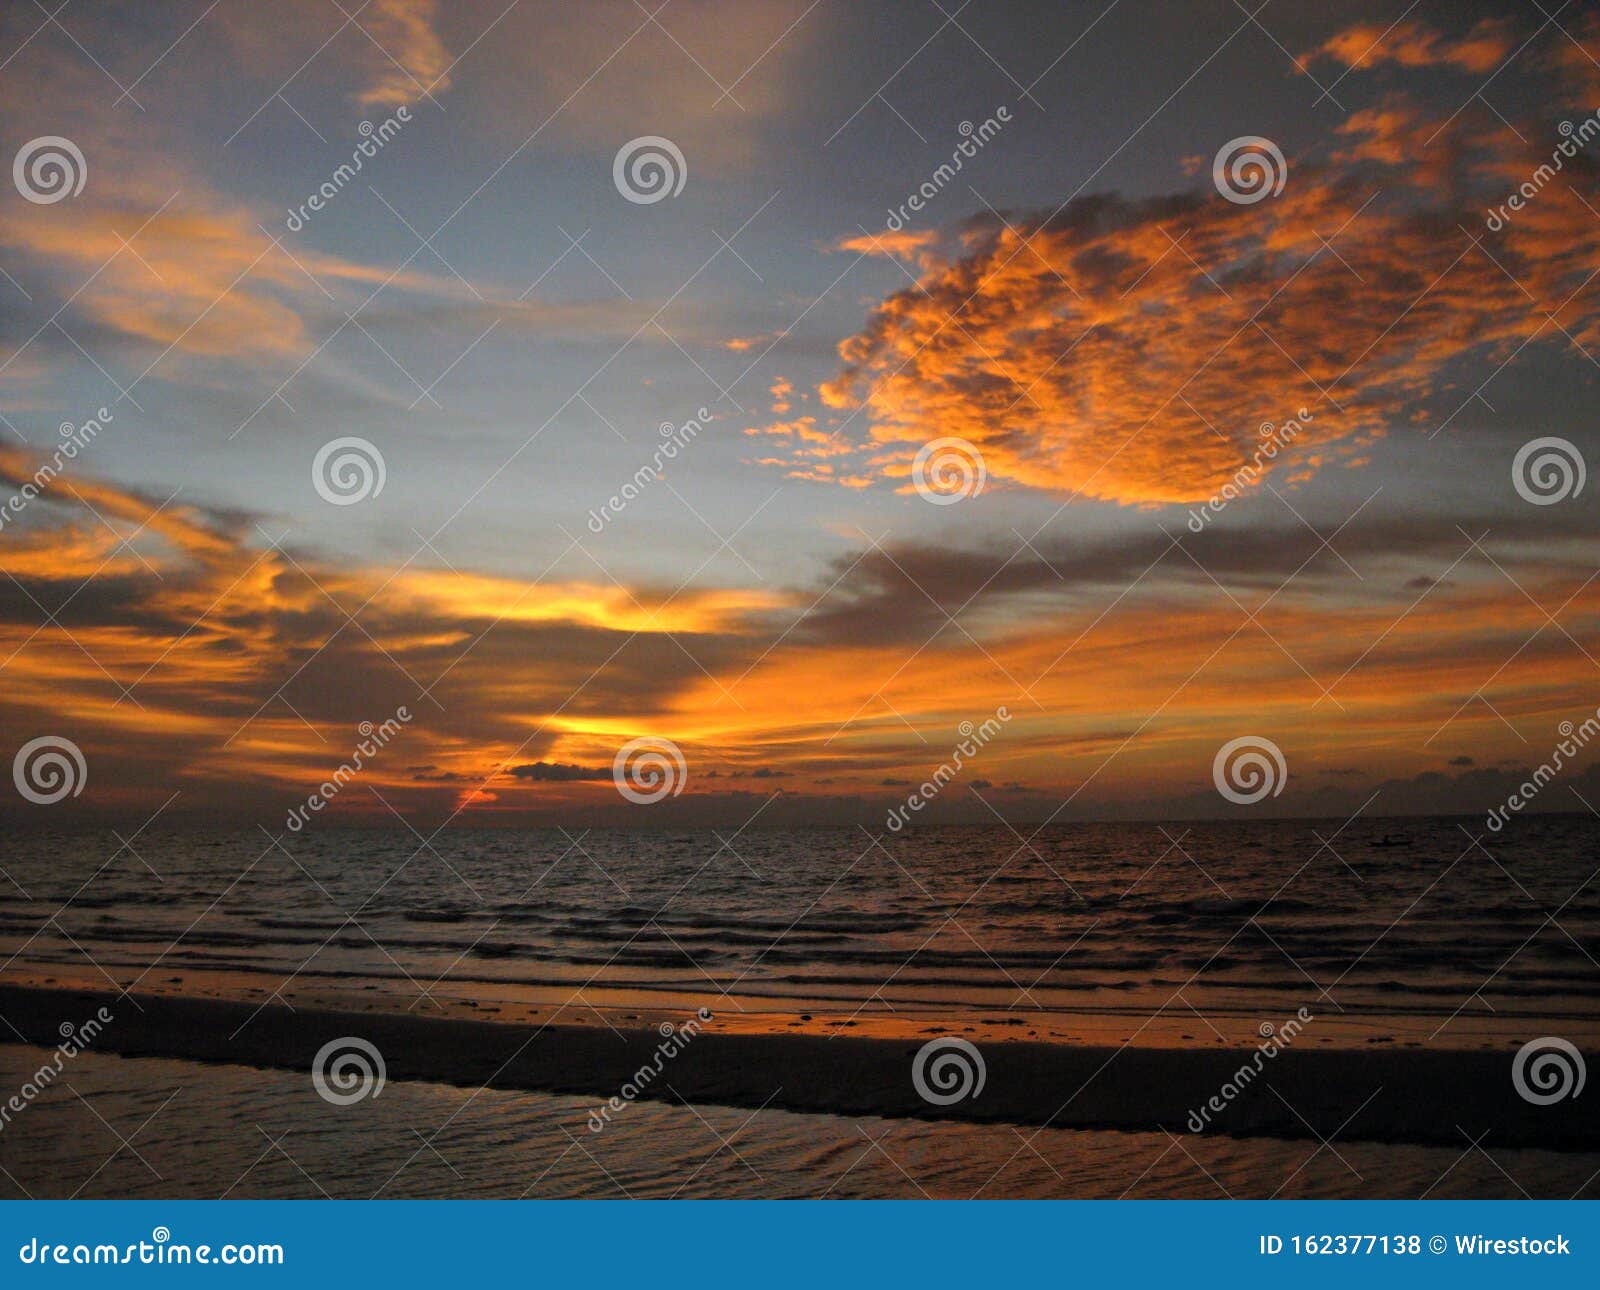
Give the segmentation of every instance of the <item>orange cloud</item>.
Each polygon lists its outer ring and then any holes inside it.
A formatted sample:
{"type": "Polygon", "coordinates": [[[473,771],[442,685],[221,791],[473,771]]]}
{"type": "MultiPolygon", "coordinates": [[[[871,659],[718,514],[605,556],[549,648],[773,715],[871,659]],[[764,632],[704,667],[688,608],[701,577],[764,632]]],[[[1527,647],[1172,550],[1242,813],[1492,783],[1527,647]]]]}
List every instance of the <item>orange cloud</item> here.
{"type": "Polygon", "coordinates": [[[392,107],[415,102],[426,94],[438,94],[449,88],[451,58],[436,31],[438,0],[375,0],[358,17],[373,39],[376,69],[373,81],[359,94],[359,102],[367,106],[392,107]]]}
{"type": "MultiPolygon", "coordinates": [[[[0,79],[0,113],[68,135],[89,160],[92,177],[81,194],[63,204],[0,203],[0,245],[8,265],[51,279],[63,302],[58,325],[72,340],[45,326],[15,346],[0,339],[0,385],[11,408],[22,406],[15,392],[43,383],[54,369],[50,352],[82,339],[76,323],[86,321],[139,350],[131,359],[137,382],[156,363],[161,377],[183,376],[205,385],[231,381],[212,359],[291,370],[314,352],[359,304],[363,326],[459,326],[479,334],[492,323],[561,330],[565,334],[632,336],[659,303],[613,299],[550,301],[423,270],[426,254],[382,267],[318,250],[315,232],[301,232],[313,193],[328,204],[376,201],[352,176],[334,173],[350,154],[334,150],[329,168],[306,179],[306,188],[270,208],[220,194],[201,164],[212,153],[215,104],[202,99],[212,81],[164,80],[174,69],[159,45],[132,61],[151,68],[166,102],[134,123],[126,101],[72,93],[82,56],[73,50],[33,49],[0,79]],[[201,149],[184,132],[196,121],[204,122],[208,145],[201,149]],[[395,306],[399,292],[429,297],[395,306]],[[205,360],[178,371],[186,357],[205,360]]],[[[251,73],[282,79],[306,62],[305,33],[330,42],[304,75],[325,75],[369,106],[388,107],[449,86],[448,53],[434,29],[445,17],[434,0],[377,0],[344,13],[320,0],[286,0],[268,22],[257,8],[225,6],[185,38],[202,49],[189,55],[205,65],[247,62],[251,73]]],[[[374,399],[394,399],[395,394],[330,361],[323,369],[374,399]]],[[[698,320],[692,307],[680,314],[675,336],[691,339],[698,320]]],[[[83,337],[98,362],[100,348],[83,337]]]]}
{"type": "MultiPolygon", "coordinates": [[[[23,451],[0,447],[0,502],[22,501],[7,512],[0,552],[0,724],[9,731],[43,727],[71,735],[94,757],[113,803],[121,792],[139,797],[153,781],[197,792],[202,800],[264,803],[317,782],[327,764],[337,764],[356,726],[410,707],[404,749],[375,763],[368,781],[378,789],[453,799],[462,780],[485,786],[508,758],[535,759],[570,744],[581,752],[642,721],[693,674],[725,666],[737,644],[787,602],[776,592],[707,586],[676,592],[551,577],[537,583],[408,566],[393,572],[337,568],[310,554],[272,545],[249,517],[169,504],[96,480],[79,458],[30,488],[40,463],[23,451]],[[434,769],[424,777],[407,768],[423,762],[434,769]]],[[[383,810],[369,794],[347,809],[383,810]]]]}
{"type": "Polygon", "coordinates": [[[1387,26],[1380,24],[1360,24],[1340,32],[1306,56],[1309,61],[1324,56],[1350,68],[1371,67],[1386,63],[1410,68],[1451,67],[1477,75],[1493,71],[1518,45],[1507,23],[1496,20],[1483,20],[1462,37],[1451,39],[1412,19],[1387,26]]]}
{"type": "Polygon", "coordinates": [[[1572,97],[1579,106],[1587,106],[1587,96],[1592,93],[1596,66],[1600,64],[1600,15],[1592,15],[1586,20],[1570,25],[1561,33],[1562,37],[1546,54],[1547,63],[1573,91],[1572,97]]]}
{"type": "MultiPolygon", "coordinates": [[[[200,355],[297,354],[307,347],[302,318],[281,296],[317,290],[285,254],[275,248],[244,211],[202,207],[192,200],[188,205],[173,203],[158,212],[119,202],[88,203],[69,220],[45,217],[56,212],[23,211],[5,222],[0,234],[8,244],[61,266],[88,283],[74,304],[95,322],[133,339],[200,355]]],[[[372,271],[309,253],[300,257],[311,273],[332,281],[373,278],[372,271]]]]}
{"type": "MultiPolygon", "coordinates": [[[[281,212],[270,217],[216,197],[192,176],[168,175],[173,187],[158,197],[160,183],[147,171],[126,182],[108,178],[75,202],[70,211],[17,203],[0,214],[0,245],[11,247],[73,283],[63,326],[81,317],[141,349],[139,376],[160,365],[160,376],[172,378],[185,359],[200,359],[181,374],[201,383],[216,383],[216,359],[292,369],[318,349],[338,324],[331,320],[382,292],[361,314],[366,328],[457,325],[479,331],[494,324],[573,335],[629,337],[653,309],[649,300],[559,301],[514,297],[419,269],[415,261],[385,268],[321,252],[283,231],[281,212]],[[402,308],[386,302],[401,292],[411,297],[402,308]]],[[[0,381],[27,386],[49,369],[35,349],[15,348],[0,358],[0,381]]],[[[372,398],[393,400],[394,391],[365,383],[345,368],[339,378],[372,398]]],[[[701,320],[690,310],[674,330],[677,337],[694,337],[701,320]]],[[[52,344],[54,334],[42,333],[33,340],[52,344]]]]}
{"type": "MultiPolygon", "coordinates": [[[[1399,102],[1353,114],[1341,128],[1341,148],[1325,163],[1291,157],[1284,191],[1254,204],[1236,204],[1211,191],[1134,201],[1108,196],[1081,198],[1052,213],[970,223],[950,252],[929,259],[915,284],[889,296],[839,349],[844,370],[820,390],[838,442],[853,446],[883,479],[903,479],[918,448],[936,436],[957,435],[981,449],[989,476],[1036,488],[1133,504],[1189,503],[1214,496],[1253,460],[1263,424],[1302,423],[1292,445],[1257,467],[1300,476],[1333,462],[1358,460],[1370,442],[1400,424],[1446,422],[1461,398],[1440,395],[1450,364],[1469,354],[1507,360],[1529,345],[1600,342],[1600,224],[1571,182],[1551,182],[1516,218],[1490,233],[1483,215],[1550,156],[1502,126],[1449,124],[1412,105],[1399,102]]],[[[1580,153],[1568,168],[1588,176],[1594,168],[1580,153]]]]}
{"type": "Polygon", "coordinates": [[[421,571],[404,573],[395,580],[391,605],[411,601],[419,616],[446,621],[490,618],[519,623],[565,623],[622,632],[708,633],[735,629],[742,618],[782,606],[783,598],[771,592],[706,589],[670,596],[649,589],[581,582],[569,582],[532,588],[521,581],[454,572],[421,571]]]}
{"type": "Polygon", "coordinates": [[[866,233],[842,239],[833,246],[835,250],[866,255],[879,255],[899,257],[914,262],[920,262],[938,244],[939,236],[935,230],[886,230],[878,233],[866,233]]]}
{"type": "MultiPolygon", "coordinates": [[[[0,729],[72,737],[91,760],[90,807],[150,813],[177,789],[194,805],[275,819],[345,760],[362,721],[378,723],[405,706],[411,717],[330,814],[389,821],[388,806],[446,817],[617,807],[607,768],[620,745],[642,733],[677,741],[691,766],[690,796],[742,789],[881,797],[885,778],[921,779],[944,755],[958,725],[1007,705],[1014,717],[983,757],[984,777],[1112,801],[1193,784],[1220,743],[1244,728],[1271,730],[1301,772],[1348,758],[1379,776],[1427,769],[1431,745],[1492,761],[1524,751],[1505,721],[1531,731],[1594,705],[1577,645],[1600,629],[1600,596],[1584,536],[1541,517],[1498,523],[1493,568],[1442,518],[1426,532],[1417,516],[1350,530],[1340,546],[1367,574],[1356,603],[1331,559],[1307,567],[1254,621],[1195,572],[1195,562],[1233,585],[1313,561],[1319,538],[1300,529],[1197,535],[1176,551],[1161,534],[1094,547],[1079,535],[1033,554],[907,547],[852,553],[810,589],[707,588],[670,597],[648,587],[602,587],[569,577],[526,583],[445,569],[349,570],[265,541],[250,518],[170,505],[92,479],[78,461],[34,498],[0,544],[0,729]],[[1557,631],[1538,605],[1561,606],[1557,631]]],[[[35,461],[0,448],[0,496],[31,478],[35,461]]]]}
{"type": "MultiPolygon", "coordinates": [[[[452,57],[442,30],[458,6],[441,6],[437,0],[370,0],[366,3],[332,5],[323,0],[278,0],[271,6],[221,6],[187,39],[196,44],[214,41],[223,56],[264,81],[266,91],[286,82],[291,93],[313,80],[332,86],[362,106],[386,111],[402,104],[416,104],[430,95],[441,96],[451,85],[452,57]]],[[[481,31],[482,23],[459,43],[462,47],[481,31]]]]}

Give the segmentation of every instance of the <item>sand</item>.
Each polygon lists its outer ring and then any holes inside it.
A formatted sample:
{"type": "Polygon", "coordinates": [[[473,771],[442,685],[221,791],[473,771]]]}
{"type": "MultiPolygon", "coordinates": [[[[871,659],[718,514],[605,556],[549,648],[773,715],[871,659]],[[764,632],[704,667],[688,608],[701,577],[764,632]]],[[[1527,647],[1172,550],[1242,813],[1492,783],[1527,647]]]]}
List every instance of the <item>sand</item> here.
{"type": "MultiPolygon", "coordinates": [[[[897,1116],[1069,1127],[1191,1132],[1192,1113],[1206,1106],[1244,1064],[1255,1065],[1255,1048],[1195,1050],[1007,1042],[980,1045],[986,1073],[980,1093],[945,1106],[929,1104],[912,1084],[917,1042],[839,1035],[719,1033],[714,1021],[671,1056],[640,1095],[648,1098],[848,1115],[897,1116]]],[[[114,1018],[92,1042],[95,1052],[309,1071],[320,1047],[341,1036],[359,1035],[383,1053],[388,1079],[576,1094],[604,1102],[655,1060],[663,1038],[656,1028],[615,1031],[607,1026],[525,1025],[383,1013],[264,1006],[234,1001],[4,985],[0,998],[0,1040],[56,1047],[62,1023],[79,1023],[104,1006],[114,1018]]],[[[1210,1114],[1203,1132],[1295,1138],[1457,1144],[1464,1150],[1487,1129],[1486,1145],[1600,1150],[1600,1097],[1594,1094],[1539,1107],[1524,1100],[1513,1087],[1511,1053],[1413,1050],[1288,1050],[1263,1062],[1237,1095],[1210,1114]]]]}

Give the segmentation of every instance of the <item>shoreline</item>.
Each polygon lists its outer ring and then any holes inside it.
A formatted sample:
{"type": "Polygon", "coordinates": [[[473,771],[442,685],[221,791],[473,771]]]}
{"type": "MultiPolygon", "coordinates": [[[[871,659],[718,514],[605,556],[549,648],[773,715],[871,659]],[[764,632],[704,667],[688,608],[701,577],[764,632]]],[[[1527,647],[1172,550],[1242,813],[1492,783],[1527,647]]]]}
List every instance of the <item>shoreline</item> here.
{"type": "Polygon", "coordinates": [[[1250,1049],[1260,1040],[1262,1022],[1280,1024],[1304,1003],[1316,1011],[1315,1032],[1300,1040],[1301,1048],[1395,1048],[1513,1053],[1534,1035],[1563,1035],[1585,1051],[1600,1051],[1600,1012],[1549,1009],[1442,1014],[1353,1003],[1334,1011],[1320,1009],[1310,996],[1203,1010],[1203,1016],[1169,996],[1146,1008],[1130,1001],[1076,1002],[1068,1007],[1027,1007],[920,1000],[875,1006],[870,1001],[748,993],[719,997],[714,988],[634,989],[596,982],[576,991],[565,981],[557,989],[527,990],[512,983],[439,980],[414,995],[403,987],[417,984],[403,974],[338,978],[306,970],[291,981],[263,972],[176,967],[130,977],[112,968],[99,972],[39,964],[0,970],[0,983],[32,989],[115,991],[256,1005],[277,1001],[293,1008],[357,1013],[414,1012],[425,999],[431,1016],[530,1026],[561,1024],[626,1030],[682,1020],[707,1003],[717,1011],[717,1031],[753,1034],[802,1034],[924,1042],[933,1036],[960,1036],[980,1045],[1021,1040],[1081,1047],[1250,1049]]]}
{"type": "MultiPolygon", "coordinates": [[[[1188,1121],[1245,1065],[1257,1064],[1254,1046],[1198,1049],[1041,1043],[1018,1039],[979,1043],[987,1075],[978,1096],[941,1107],[920,1097],[910,1077],[920,1042],[906,1038],[730,1032],[713,1021],[670,1057],[641,1098],[850,1116],[904,1117],[1064,1128],[1189,1132],[1188,1121]]],[[[77,1025],[104,1006],[112,1015],[89,1049],[98,1053],[309,1072],[321,1046],[343,1036],[359,1035],[383,1053],[388,1079],[594,1097],[597,1109],[653,1061],[664,1038],[656,1028],[528,1024],[193,998],[157,993],[124,996],[109,989],[55,989],[0,984],[0,1041],[55,1048],[65,1024],[77,1025]]],[[[1211,1115],[1204,1133],[1314,1140],[1322,1138],[1467,1147],[1487,1129],[1491,1146],[1600,1151],[1600,1099],[1582,1097],[1548,1106],[1531,1105],[1514,1091],[1510,1052],[1407,1049],[1315,1049],[1292,1045],[1262,1063],[1237,1096],[1211,1115]]]]}

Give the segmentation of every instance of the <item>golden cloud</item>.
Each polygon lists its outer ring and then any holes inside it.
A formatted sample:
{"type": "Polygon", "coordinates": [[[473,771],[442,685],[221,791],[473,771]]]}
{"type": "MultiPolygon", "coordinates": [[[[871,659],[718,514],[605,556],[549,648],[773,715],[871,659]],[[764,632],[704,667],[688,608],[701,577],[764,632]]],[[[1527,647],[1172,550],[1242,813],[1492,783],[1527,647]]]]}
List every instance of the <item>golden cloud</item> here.
{"type": "MultiPolygon", "coordinates": [[[[1338,566],[1306,569],[1255,621],[1195,576],[1193,560],[1228,582],[1281,576],[1315,556],[1318,538],[1301,530],[1205,535],[1178,553],[1156,532],[1134,543],[1044,543],[1039,555],[907,547],[842,558],[822,589],[703,588],[674,595],[563,578],[530,583],[447,569],[352,570],[267,542],[251,518],[168,504],[90,478],[78,461],[33,497],[0,546],[0,727],[73,737],[94,765],[92,805],[151,812],[179,788],[195,803],[272,818],[346,758],[358,727],[407,707],[412,718],[338,810],[388,820],[386,803],[427,812],[510,812],[616,804],[604,769],[621,743],[644,732],[676,740],[692,763],[692,795],[764,769],[788,791],[873,794],[887,775],[922,776],[957,724],[1007,703],[1015,718],[984,757],[984,775],[1068,791],[1104,774],[1108,791],[1134,784],[1180,790],[1241,721],[1266,724],[1292,747],[1357,760],[1377,773],[1414,773],[1444,726],[1451,747],[1490,757],[1521,751],[1501,720],[1550,722],[1593,702],[1570,640],[1592,637],[1600,604],[1583,531],[1505,523],[1496,551],[1527,596],[1484,560],[1462,558],[1465,541],[1447,518],[1364,525],[1340,543],[1368,575],[1357,603],[1337,595],[1338,566]],[[586,773],[516,773],[544,761],[586,773]],[[1494,712],[1470,699],[1492,676],[1494,712]],[[1453,581],[1399,579],[1450,568],[1453,581]],[[1561,605],[1557,631],[1538,605],[1561,605]]],[[[24,453],[0,447],[0,495],[12,495],[38,466],[24,453]]]]}
{"type": "MultiPolygon", "coordinates": [[[[1275,470],[1293,475],[1363,458],[1366,446],[1398,425],[1446,423],[1464,396],[1445,390],[1463,357],[1501,362],[1540,345],[1600,342],[1600,224],[1574,184],[1592,183],[1596,165],[1573,141],[1565,149],[1565,174],[1546,184],[1514,219],[1486,225],[1485,215],[1550,159],[1562,137],[1545,127],[1538,145],[1501,126],[1447,121],[1411,103],[1395,101],[1350,115],[1329,158],[1291,158],[1284,191],[1253,204],[1238,204],[1211,190],[1135,201],[1112,196],[1081,197],[1049,213],[975,219],[945,240],[942,256],[919,245],[924,267],[915,283],[885,298],[859,333],[839,344],[844,369],[819,392],[836,416],[824,429],[882,479],[903,480],[920,445],[938,436],[956,435],[979,447],[993,481],[1137,505],[1193,502],[1214,496],[1249,465],[1256,481],[1275,470]],[[1297,421],[1294,439],[1261,458],[1262,430],[1297,421]]],[[[795,475],[814,479],[814,449],[790,458],[795,475]]]]}

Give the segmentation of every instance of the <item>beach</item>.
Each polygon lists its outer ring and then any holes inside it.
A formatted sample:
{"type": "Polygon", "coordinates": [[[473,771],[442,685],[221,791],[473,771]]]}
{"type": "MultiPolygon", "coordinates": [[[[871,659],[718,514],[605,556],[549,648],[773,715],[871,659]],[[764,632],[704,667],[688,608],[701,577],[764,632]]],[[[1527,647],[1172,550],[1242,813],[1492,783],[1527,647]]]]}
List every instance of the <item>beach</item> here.
{"type": "MultiPolygon", "coordinates": [[[[640,1100],[597,1135],[587,1126],[599,1103],[589,1097],[390,1081],[378,1097],[336,1107],[311,1094],[305,1073],[147,1058],[126,1059],[89,1053],[73,1062],[70,1088],[57,1084],[0,1132],[0,1196],[142,1198],[719,1198],[1298,1198],[1368,1196],[1450,1198],[1593,1197],[1600,1154],[1460,1146],[1433,1147],[1138,1132],[1018,1128],[959,1121],[837,1116],[640,1100]]],[[[14,1084],[46,1054],[42,1049],[0,1044],[0,1076],[14,1084]]]]}
{"type": "Polygon", "coordinates": [[[164,996],[0,987],[0,1013],[28,1043],[52,1047],[64,1026],[105,1010],[114,1018],[94,1040],[95,1052],[308,1072],[324,1045],[357,1035],[382,1053],[387,1079],[581,1095],[603,1103],[655,1064],[663,1071],[637,1098],[849,1116],[907,1117],[1021,1125],[1191,1133],[1194,1113],[1204,1115],[1203,1133],[1316,1140],[1338,1128],[1342,1140],[1447,1145],[1491,1131],[1496,1146],[1572,1151],[1600,1150],[1600,1102],[1581,1098],[1554,1111],[1522,1099],[1513,1086],[1511,1054],[1452,1051],[1282,1051],[1258,1061],[1259,1048],[1171,1049],[1001,1042],[980,1048],[985,1074],[981,1092],[943,1106],[930,1103],[911,1078],[919,1045],[899,1040],[817,1035],[717,1033],[714,1021],[657,1064],[664,1035],[656,1028],[615,1029],[599,1025],[519,1025],[367,1011],[334,1011],[164,996]],[[1244,1088],[1224,1101],[1224,1085],[1244,1088]]]}

